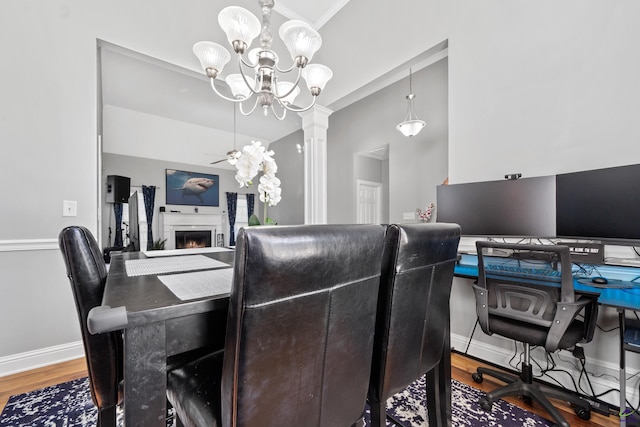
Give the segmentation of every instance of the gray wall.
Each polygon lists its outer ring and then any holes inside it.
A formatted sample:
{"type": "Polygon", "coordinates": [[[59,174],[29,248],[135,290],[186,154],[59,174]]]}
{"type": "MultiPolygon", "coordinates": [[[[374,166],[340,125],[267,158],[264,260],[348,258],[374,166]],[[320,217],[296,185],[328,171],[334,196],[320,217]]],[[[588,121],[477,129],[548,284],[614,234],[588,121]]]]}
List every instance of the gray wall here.
{"type": "MultiPolygon", "coordinates": [[[[235,192],[240,194],[255,193],[255,188],[239,188],[236,180],[234,171],[210,167],[206,167],[127,156],[108,153],[104,153],[102,157],[102,182],[106,191],[107,175],[117,175],[129,177],[131,181],[131,186],[135,187],[155,185],[156,189],[153,222],[153,236],[155,241],[161,237],[159,233],[159,210],[160,206],[166,206],[167,210],[176,210],[187,213],[194,213],[194,206],[184,205],[166,205],[165,169],[172,169],[219,175],[219,207],[198,207],[198,213],[215,213],[223,215],[224,221],[228,224],[226,192],[235,192]]],[[[102,224],[103,242],[106,247],[108,240],[108,228],[110,223],[112,228],[112,243],[115,236],[115,220],[112,211],[112,205],[103,202],[102,211],[102,224]]],[[[228,239],[229,231],[224,229],[225,239],[228,239]]],[[[259,207],[258,198],[256,194],[256,211],[259,207]]]]}
{"type": "MultiPolygon", "coordinates": [[[[304,145],[303,132],[300,130],[280,140],[270,144],[269,149],[274,151],[274,158],[278,166],[278,171],[276,175],[281,180],[282,200],[278,205],[273,207],[268,207],[268,216],[273,219],[279,224],[286,225],[304,224],[304,153],[299,153],[297,149],[296,144],[304,145]]],[[[262,211],[259,216],[262,217],[262,211]]]]}
{"type": "MultiPolygon", "coordinates": [[[[413,91],[416,96],[415,103],[416,115],[428,124],[419,134],[410,138],[404,137],[395,126],[404,119],[406,112],[406,96],[409,90],[408,77],[377,92],[360,101],[332,114],[329,118],[328,141],[328,216],[329,223],[351,223],[356,222],[355,181],[366,168],[360,168],[365,160],[354,160],[354,155],[375,150],[385,145],[389,145],[388,177],[388,201],[382,222],[411,222],[403,219],[403,212],[415,212],[417,208],[423,209],[430,202],[435,202],[436,186],[448,177],[448,65],[446,58],[413,73],[413,91]]],[[[386,167],[380,164],[381,178],[387,176],[386,167]]]]}

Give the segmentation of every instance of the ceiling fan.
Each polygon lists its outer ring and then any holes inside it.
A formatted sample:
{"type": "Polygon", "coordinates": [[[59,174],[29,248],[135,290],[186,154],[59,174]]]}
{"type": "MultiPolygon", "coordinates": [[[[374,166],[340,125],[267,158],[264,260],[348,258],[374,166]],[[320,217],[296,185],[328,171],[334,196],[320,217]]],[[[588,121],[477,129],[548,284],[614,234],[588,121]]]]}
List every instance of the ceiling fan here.
{"type": "Polygon", "coordinates": [[[217,164],[223,162],[227,160],[231,157],[235,155],[238,151],[236,148],[236,106],[237,105],[233,104],[234,111],[233,112],[233,133],[234,145],[234,149],[227,152],[226,154],[226,158],[209,163],[212,165],[217,164]]]}

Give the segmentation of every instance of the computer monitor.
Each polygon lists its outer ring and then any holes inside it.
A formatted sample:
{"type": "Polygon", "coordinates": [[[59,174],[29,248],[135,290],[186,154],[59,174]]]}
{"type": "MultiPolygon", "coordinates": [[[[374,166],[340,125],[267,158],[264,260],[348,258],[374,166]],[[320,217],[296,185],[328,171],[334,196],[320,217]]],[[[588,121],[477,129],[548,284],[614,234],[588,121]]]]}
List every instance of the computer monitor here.
{"type": "Polygon", "coordinates": [[[557,236],[564,238],[596,240],[606,243],[625,245],[640,245],[640,164],[615,167],[556,175],[557,236]]]}
{"type": "Polygon", "coordinates": [[[550,176],[517,179],[446,185],[437,186],[436,218],[438,222],[448,222],[460,224],[462,235],[477,236],[551,237],[556,236],[555,221],[555,176],[550,176]]]}

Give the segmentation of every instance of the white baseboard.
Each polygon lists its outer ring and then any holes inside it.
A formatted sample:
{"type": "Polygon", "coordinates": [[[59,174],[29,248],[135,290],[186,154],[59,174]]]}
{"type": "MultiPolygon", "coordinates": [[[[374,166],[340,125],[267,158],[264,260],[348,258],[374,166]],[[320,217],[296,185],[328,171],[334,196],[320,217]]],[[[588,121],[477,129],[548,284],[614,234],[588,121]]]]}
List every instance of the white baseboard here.
{"type": "Polygon", "coordinates": [[[2,357],[0,357],[0,377],[41,367],[70,360],[82,357],[84,357],[84,351],[82,341],[78,341],[65,344],[31,351],[2,357]]]}
{"type": "MultiPolygon", "coordinates": [[[[590,374],[589,379],[597,395],[611,389],[619,390],[620,385],[617,379],[620,375],[619,366],[613,363],[588,358],[586,362],[586,371],[597,373],[597,377],[590,374]]],[[[513,346],[511,350],[491,345],[485,342],[474,340],[469,346],[468,354],[476,358],[487,361],[501,367],[513,369],[509,363],[514,354],[513,346]]],[[[576,367],[580,363],[573,356],[566,352],[562,352],[562,360],[571,360],[571,364],[560,362],[558,357],[553,356],[558,362],[558,368],[568,371],[573,378],[578,379],[581,373],[576,367]]],[[[451,347],[463,353],[467,347],[469,338],[466,336],[451,334],[451,347]]],[[[628,380],[626,389],[627,399],[633,401],[637,399],[638,390],[636,380],[631,384],[628,380]]],[[[620,405],[619,393],[613,392],[601,397],[600,399],[616,407],[620,405]]],[[[573,390],[573,385],[567,374],[554,374],[554,378],[562,382],[563,386],[573,390]]],[[[541,349],[532,350],[531,355],[542,366],[546,366],[546,362],[536,356],[544,350],[541,349]]],[[[588,385],[583,379],[582,384],[583,389],[588,390],[588,385]]],[[[542,380],[553,384],[553,381],[543,377],[542,380]]],[[[634,374],[627,368],[627,377],[634,374]]],[[[515,363],[520,363],[518,358],[515,363]]],[[[534,364],[534,376],[536,370],[534,364]]]]}

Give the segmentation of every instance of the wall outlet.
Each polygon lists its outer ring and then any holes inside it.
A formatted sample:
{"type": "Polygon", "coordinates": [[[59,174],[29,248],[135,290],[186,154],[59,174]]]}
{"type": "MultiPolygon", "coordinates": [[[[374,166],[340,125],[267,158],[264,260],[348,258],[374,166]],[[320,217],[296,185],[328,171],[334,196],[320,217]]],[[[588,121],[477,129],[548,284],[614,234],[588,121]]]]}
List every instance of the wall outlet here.
{"type": "Polygon", "coordinates": [[[406,220],[411,220],[415,219],[415,212],[404,212],[403,215],[403,219],[406,220]]]}
{"type": "Polygon", "coordinates": [[[76,217],[77,215],[77,201],[75,201],[63,200],[63,216],[72,217],[76,217]]]}

